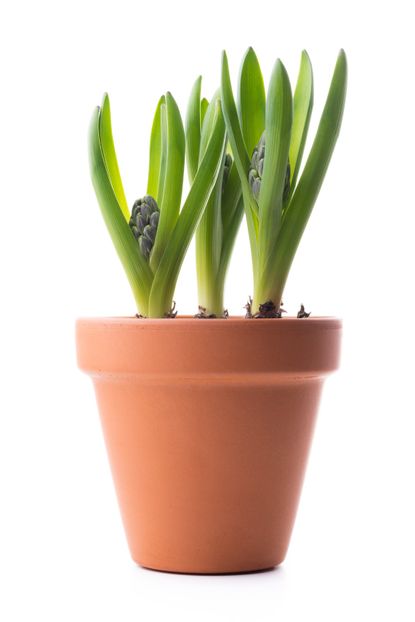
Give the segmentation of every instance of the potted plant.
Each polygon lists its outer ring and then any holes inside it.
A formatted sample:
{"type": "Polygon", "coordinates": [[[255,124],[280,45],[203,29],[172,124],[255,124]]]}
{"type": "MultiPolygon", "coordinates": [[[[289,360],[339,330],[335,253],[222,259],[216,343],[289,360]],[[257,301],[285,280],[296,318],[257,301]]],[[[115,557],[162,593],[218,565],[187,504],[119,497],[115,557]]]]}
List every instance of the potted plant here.
{"type": "Polygon", "coordinates": [[[289,269],[329,164],[342,119],[346,89],[346,56],[340,51],[321,119],[305,165],[300,169],[313,103],[313,78],[310,60],[304,51],[293,97],[285,67],[277,60],[266,95],[258,58],[250,47],[244,58],[239,78],[237,103],[232,93],[227,58],[223,54],[221,86],[209,102],[201,96],[201,78],[193,86],[184,128],[178,107],[169,92],[159,100],[152,126],[147,194],[133,204],[131,213],[124,193],[113,143],[108,96],[94,113],[89,140],[92,179],[102,213],[129,280],[138,308],[137,317],[81,319],[77,322],[78,365],[92,377],[120,508],[132,557],[144,567],[177,572],[218,573],[249,571],[277,566],[285,558],[296,513],[323,381],[338,365],[342,322],[332,317],[309,317],[302,307],[297,318],[282,317],[281,300],[289,269]],[[225,273],[243,212],[248,226],[255,288],[245,317],[227,317],[224,306],[225,273]],[[194,317],[176,317],[173,295],[182,260],[196,230],[199,313],[194,317]],[[185,159],[191,188],[180,210],[185,159]]]}

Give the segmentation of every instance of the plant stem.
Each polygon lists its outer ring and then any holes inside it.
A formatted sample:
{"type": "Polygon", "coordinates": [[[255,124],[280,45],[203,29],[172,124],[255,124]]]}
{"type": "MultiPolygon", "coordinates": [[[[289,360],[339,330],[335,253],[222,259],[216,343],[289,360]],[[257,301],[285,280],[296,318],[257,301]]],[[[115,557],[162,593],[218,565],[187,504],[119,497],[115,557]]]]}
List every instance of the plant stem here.
{"type": "Polygon", "coordinates": [[[285,283],[280,282],[280,280],[272,281],[260,274],[254,283],[254,294],[251,309],[253,315],[259,311],[260,305],[270,301],[274,303],[277,311],[280,309],[283,292],[285,283]]]}
{"type": "Polygon", "coordinates": [[[199,280],[198,287],[198,299],[200,307],[207,315],[214,315],[217,317],[221,317],[224,312],[223,294],[224,286],[223,279],[217,275],[210,275],[213,277],[204,282],[203,285],[199,280]]]}

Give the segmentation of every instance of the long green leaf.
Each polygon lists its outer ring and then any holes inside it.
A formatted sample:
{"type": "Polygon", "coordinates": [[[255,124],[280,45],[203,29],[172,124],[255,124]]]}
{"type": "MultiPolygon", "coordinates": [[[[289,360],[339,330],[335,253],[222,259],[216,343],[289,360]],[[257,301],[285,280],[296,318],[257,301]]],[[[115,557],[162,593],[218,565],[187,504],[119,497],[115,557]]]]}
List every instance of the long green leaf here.
{"type": "Polygon", "coordinates": [[[236,106],[232,90],[228,62],[226,52],[223,52],[222,61],[221,84],[221,97],[223,112],[229,141],[235,164],[239,174],[243,190],[246,191],[246,195],[250,197],[251,191],[248,181],[248,177],[250,165],[250,159],[248,155],[243,137],[236,106]]]}
{"type": "MultiPolygon", "coordinates": [[[[199,284],[201,280],[205,281],[209,278],[214,279],[219,264],[222,245],[222,223],[221,206],[223,174],[223,161],[216,183],[203,214],[196,232],[196,252],[197,268],[199,284]]],[[[204,117],[201,135],[199,160],[202,162],[214,130],[216,121],[219,98],[219,91],[217,91],[211,99],[204,117]]]]}
{"type": "Polygon", "coordinates": [[[278,277],[273,285],[278,297],[282,292],[285,282],[299,243],[318,195],[331,159],[340,129],[343,115],[347,85],[347,60],[344,50],[340,50],[326,101],[315,138],[303,172],[293,196],[284,216],[281,230],[277,243],[277,251],[275,259],[275,266],[278,277]]]}
{"type": "MultiPolygon", "coordinates": [[[[225,188],[223,192],[223,180],[225,152],[224,148],[221,169],[215,186],[212,192],[196,232],[196,257],[199,305],[203,308],[208,315],[213,314],[219,317],[223,312],[223,298],[224,280],[219,273],[221,264],[223,260],[223,244],[228,248],[231,240],[225,239],[225,227],[231,220],[238,201],[241,195],[241,186],[236,167],[232,166],[225,188]]],[[[212,127],[216,105],[219,95],[218,91],[213,97],[205,114],[202,131],[201,150],[200,158],[202,157],[212,132],[212,127]]],[[[233,229],[228,226],[227,231],[230,236],[234,235],[233,229]]]]}
{"type": "Polygon", "coordinates": [[[254,149],[258,143],[265,128],[265,112],[266,102],[264,84],[263,78],[258,60],[254,51],[251,46],[246,53],[242,63],[238,85],[238,109],[240,122],[243,136],[248,155],[252,156],[254,149]]]}
{"type": "Polygon", "coordinates": [[[290,195],[293,194],[299,171],[306,141],[313,105],[313,77],[312,66],[306,50],[302,52],[299,72],[293,100],[293,120],[291,136],[291,141],[289,153],[290,171],[290,184],[291,188],[290,195]]]}
{"type": "Polygon", "coordinates": [[[159,206],[162,205],[165,186],[166,176],[167,154],[168,137],[167,132],[167,118],[166,105],[165,100],[160,107],[160,139],[161,143],[160,164],[158,183],[157,190],[156,199],[159,206]]]}
{"type": "Polygon", "coordinates": [[[98,107],[94,112],[91,122],[89,134],[89,154],[91,178],[102,214],[115,247],[126,273],[139,310],[144,316],[148,313],[148,299],[152,281],[152,275],[148,265],[141,253],[138,245],[123,214],[108,174],[108,168],[105,162],[100,135],[100,110],[98,107]]]}
{"type": "Polygon", "coordinates": [[[218,288],[217,275],[221,256],[222,246],[222,230],[221,207],[223,172],[223,166],[222,166],[200,221],[196,230],[196,259],[198,290],[198,297],[199,305],[204,308],[208,314],[222,315],[223,310],[223,292],[218,288]],[[221,307],[217,309],[217,304],[221,307]]]}
{"type": "Polygon", "coordinates": [[[269,276],[267,266],[272,257],[274,250],[282,215],[282,209],[284,185],[286,175],[292,120],[292,99],[289,79],[285,68],[279,59],[275,65],[271,78],[268,92],[266,108],[266,128],[265,132],[266,140],[264,166],[259,198],[259,271],[258,278],[268,280],[269,276]]]}
{"type": "MultiPolygon", "coordinates": [[[[231,221],[234,225],[233,215],[241,195],[241,185],[238,173],[233,165],[223,192],[223,181],[225,154],[224,150],[221,169],[215,187],[212,192],[196,232],[196,257],[199,305],[204,308],[207,314],[222,315],[224,309],[223,302],[224,277],[226,272],[225,259],[223,252],[223,245],[228,249],[233,245],[234,238],[230,241],[225,235],[233,236],[237,233],[229,225],[231,221]]],[[[205,114],[202,130],[201,151],[200,158],[202,158],[212,132],[212,124],[219,92],[216,92],[213,97],[205,114]]]]}
{"type": "Polygon", "coordinates": [[[257,240],[258,232],[258,206],[253,195],[248,181],[248,177],[250,165],[250,159],[247,152],[243,137],[231,84],[228,61],[225,50],[222,56],[221,87],[221,99],[228,138],[234,161],[237,170],[240,178],[242,188],[243,200],[249,234],[253,269],[255,275],[256,271],[258,258],[257,240]]]}
{"type": "Polygon", "coordinates": [[[180,209],[183,181],[185,157],[185,135],[182,121],[179,109],[172,95],[168,92],[166,96],[167,136],[167,156],[163,195],[160,207],[160,217],[154,246],[150,258],[150,266],[154,273],[155,273],[168,243],[171,233],[176,223],[180,209]]]}
{"type": "Polygon", "coordinates": [[[215,126],[217,113],[217,106],[220,99],[220,93],[219,88],[214,94],[205,112],[201,129],[201,135],[199,153],[199,162],[201,162],[206,151],[208,145],[215,126]]]}
{"type": "MultiPolygon", "coordinates": [[[[222,247],[222,217],[221,210],[223,175],[223,165],[224,153],[222,153],[222,162],[216,183],[210,196],[196,231],[196,258],[199,304],[206,309],[208,314],[213,313],[220,316],[223,312],[223,292],[217,289],[216,278],[220,260],[222,247]],[[222,308],[217,308],[219,304],[222,308]]],[[[202,161],[215,127],[219,97],[219,92],[216,92],[212,98],[205,115],[202,130],[200,150],[200,161],[202,161]]]]}
{"type": "Polygon", "coordinates": [[[101,111],[99,119],[100,128],[101,143],[109,178],[116,197],[126,220],[129,221],[130,213],[124,191],[115,150],[113,139],[109,96],[105,92],[103,99],[101,111]]]}
{"type": "Polygon", "coordinates": [[[201,91],[202,77],[199,75],[193,86],[189,100],[186,117],[185,131],[186,139],[186,151],[188,175],[191,184],[197,171],[199,160],[199,156],[201,132],[201,91]]]}
{"type": "Polygon", "coordinates": [[[179,272],[190,242],[219,174],[225,138],[225,128],[220,103],[218,102],[215,122],[210,141],[196,175],[175,227],[171,234],[168,244],[156,272],[150,294],[149,311],[151,317],[159,317],[169,312],[179,272]]]}
{"type": "Polygon", "coordinates": [[[160,200],[158,194],[161,169],[162,151],[162,131],[161,108],[164,103],[165,105],[165,97],[163,96],[159,99],[153,121],[150,140],[149,169],[148,175],[147,192],[150,195],[158,201],[160,200]]]}

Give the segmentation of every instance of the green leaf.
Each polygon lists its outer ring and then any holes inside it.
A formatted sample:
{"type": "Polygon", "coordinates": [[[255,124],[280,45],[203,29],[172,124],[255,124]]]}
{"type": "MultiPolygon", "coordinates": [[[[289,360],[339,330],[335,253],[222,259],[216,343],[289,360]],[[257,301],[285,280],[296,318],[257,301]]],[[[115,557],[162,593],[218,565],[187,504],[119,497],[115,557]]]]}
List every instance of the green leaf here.
{"type": "Polygon", "coordinates": [[[208,105],[204,115],[201,131],[201,136],[199,154],[199,162],[201,162],[206,151],[208,145],[215,126],[216,119],[217,113],[217,106],[220,99],[220,93],[219,88],[214,94],[209,104],[208,105]]]}
{"type": "Polygon", "coordinates": [[[162,149],[162,132],[161,109],[162,105],[165,104],[165,98],[163,95],[159,100],[154,117],[151,133],[150,142],[149,168],[147,190],[147,194],[151,195],[157,201],[159,201],[158,190],[159,192],[159,183],[161,171],[162,149]]]}
{"type": "Polygon", "coordinates": [[[282,226],[277,244],[277,251],[275,261],[278,277],[274,285],[274,290],[282,292],[290,268],[304,230],[318,195],[329,165],[340,130],[343,115],[347,85],[347,62],[345,52],[341,50],[338,57],[327,98],[312,147],[302,174],[290,203],[284,215],[282,226]]]}
{"type": "MultiPolygon", "coordinates": [[[[227,192],[223,192],[223,181],[225,154],[224,148],[221,167],[216,184],[212,192],[196,232],[196,257],[199,305],[204,309],[208,315],[213,314],[220,317],[223,312],[223,299],[224,279],[220,278],[219,271],[222,258],[222,246],[228,244],[224,237],[224,226],[231,219],[237,203],[241,195],[241,185],[236,168],[232,166],[226,185],[227,192]]],[[[216,106],[219,96],[219,91],[213,97],[205,114],[202,131],[201,152],[202,157],[212,133],[216,106]]]]}
{"type": "Polygon", "coordinates": [[[160,107],[160,136],[161,144],[160,163],[160,167],[157,190],[156,200],[160,207],[162,203],[165,185],[166,174],[167,154],[167,145],[168,141],[167,130],[167,118],[166,105],[165,100],[160,107]]]}
{"type": "Polygon", "coordinates": [[[222,246],[222,230],[221,207],[223,172],[223,167],[221,167],[216,183],[212,191],[196,231],[196,259],[198,290],[198,297],[199,305],[204,308],[208,314],[222,315],[223,310],[223,291],[218,287],[217,276],[220,261],[222,246]],[[216,308],[218,304],[222,308],[216,308]]]}
{"type": "MultiPolygon", "coordinates": [[[[219,265],[222,243],[222,219],[221,208],[224,152],[221,159],[222,163],[215,186],[212,192],[198,227],[196,237],[196,256],[198,268],[198,275],[203,273],[213,279],[219,265]]],[[[199,160],[202,162],[215,128],[220,93],[217,90],[212,98],[205,114],[202,129],[199,160]]]]}
{"type": "Polygon", "coordinates": [[[258,206],[253,195],[249,184],[248,177],[250,165],[250,159],[246,150],[232,89],[226,52],[224,51],[222,57],[221,86],[221,99],[228,138],[235,165],[238,172],[242,188],[243,199],[250,241],[251,253],[254,272],[255,274],[257,265],[258,206]]]}
{"type": "Polygon", "coordinates": [[[248,178],[250,163],[250,159],[248,155],[243,137],[232,89],[226,52],[223,52],[222,61],[221,86],[221,98],[224,118],[229,141],[235,164],[239,174],[243,189],[249,197],[251,193],[248,178]]]}
{"type": "Polygon", "coordinates": [[[115,150],[113,139],[110,108],[110,104],[108,94],[104,94],[100,116],[99,118],[101,143],[109,178],[116,197],[126,220],[129,221],[130,213],[124,191],[115,150]]]}
{"type": "MultiPolygon", "coordinates": [[[[223,311],[223,291],[217,288],[216,278],[220,260],[222,247],[222,216],[221,212],[222,202],[223,167],[225,153],[225,144],[221,158],[222,163],[216,182],[196,231],[196,260],[198,284],[198,296],[199,304],[210,314],[221,315],[223,311]]],[[[215,93],[206,112],[203,124],[200,157],[202,161],[215,127],[219,94],[215,93]]]]}
{"type": "Polygon", "coordinates": [[[293,121],[289,154],[289,159],[291,172],[290,177],[290,183],[291,187],[290,196],[293,194],[299,171],[306,141],[313,105],[313,78],[312,65],[305,49],[302,53],[299,73],[293,100],[293,121]]]}
{"type": "Polygon", "coordinates": [[[259,62],[254,51],[251,46],[246,53],[241,68],[238,86],[238,108],[239,116],[242,132],[248,155],[252,157],[253,152],[261,137],[265,128],[265,107],[266,105],[264,83],[259,62]]]}
{"type": "Polygon", "coordinates": [[[170,238],[154,278],[150,294],[149,313],[151,317],[160,317],[169,312],[180,268],[194,232],[199,222],[211,193],[215,185],[220,169],[225,138],[225,128],[220,105],[218,101],[213,131],[209,143],[175,227],[171,233],[170,238]]]}
{"type": "Polygon", "coordinates": [[[102,125],[100,121],[100,108],[95,109],[92,119],[89,134],[89,155],[91,178],[102,214],[115,247],[126,273],[140,313],[146,316],[148,308],[148,299],[152,281],[152,274],[148,265],[141,253],[138,245],[121,209],[112,184],[109,178],[108,169],[105,160],[101,143],[100,129],[102,125]]]}
{"type": "Polygon", "coordinates": [[[186,117],[186,128],[185,132],[186,138],[186,151],[188,174],[191,184],[197,171],[199,160],[200,143],[201,133],[201,89],[202,77],[199,75],[193,86],[189,100],[186,117]]]}
{"type": "Polygon", "coordinates": [[[258,267],[261,272],[257,275],[261,279],[268,279],[269,275],[267,266],[272,257],[274,251],[282,214],[283,193],[287,167],[292,121],[292,99],[289,79],[283,63],[279,59],[275,65],[271,78],[268,92],[266,108],[266,127],[265,134],[266,138],[265,153],[263,173],[259,197],[259,262],[258,267]]]}
{"type": "Polygon", "coordinates": [[[160,209],[160,217],[154,246],[150,256],[150,266],[154,273],[157,269],[179,215],[182,191],[185,159],[185,134],[179,109],[172,95],[168,92],[166,96],[167,138],[167,155],[164,184],[164,189],[160,209]]]}

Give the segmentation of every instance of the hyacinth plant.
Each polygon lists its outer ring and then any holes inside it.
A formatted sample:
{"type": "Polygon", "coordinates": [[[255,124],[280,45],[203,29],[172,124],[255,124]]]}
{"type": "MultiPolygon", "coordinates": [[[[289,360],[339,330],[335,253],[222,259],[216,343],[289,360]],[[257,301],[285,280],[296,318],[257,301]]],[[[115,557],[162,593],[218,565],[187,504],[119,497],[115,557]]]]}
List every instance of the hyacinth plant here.
{"type": "MultiPolygon", "coordinates": [[[[130,213],[119,170],[112,133],[109,98],[105,94],[102,106],[94,111],[89,136],[89,149],[92,180],[103,216],[130,283],[141,317],[175,317],[173,295],[181,266],[192,237],[196,230],[196,256],[200,318],[224,317],[224,283],[229,260],[242,216],[245,211],[250,241],[254,281],[253,299],[248,306],[248,317],[281,317],[281,302],[284,286],[297,248],[320,189],[332,155],[341,124],[346,92],[347,66],[344,51],[339,54],[328,95],[311,149],[301,174],[300,170],[313,104],[313,79],[311,63],[306,52],[302,53],[299,73],[293,97],[287,72],[280,60],[275,63],[266,97],[260,65],[253,49],[249,48],[243,60],[239,77],[237,102],[233,95],[226,52],[222,61],[221,86],[209,102],[201,96],[201,76],[196,80],[191,93],[184,127],[176,102],[170,93],[160,97],[151,130],[149,171],[146,195],[134,202],[130,213]],[[185,159],[187,163],[190,189],[181,209],[185,159]]],[[[303,307],[297,317],[308,317],[303,307]]]]}
{"type": "Polygon", "coordinates": [[[249,48],[242,62],[238,86],[238,95],[236,103],[232,90],[227,57],[224,51],[222,61],[221,88],[222,107],[231,150],[241,182],[243,200],[250,241],[254,281],[254,295],[248,306],[248,315],[252,317],[280,317],[283,291],[292,262],[325,176],[340,129],[346,95],[347,65],[344,50],[340,51],[325,104],[312,146],[301,174],[300,167],[308,131],[313,104],[313,76],[311,62],[306,52],[302,53],[299,73],[293,97],[286,69],[279,59],[275,64],[266,96],[260,65],[253,49],[249,48]]]}
{"type": "Polygon", "coordinates": [[[197,169],[192,177],[191,187],[182,207],[181,203],[185,161],[185,132],[179,109],[172,95],[168,93],[158,101],[151,132],[149,172],[146,195],[135,202],[130,213],[119,170],[112,133],[109,97],[105,94],[102,105],[94,111],[89,134],[89,154],[92,181],[103,216],[115,247],[126,273],[137,304],[139,315],[147,317],[175,317],[173,295],[181,266],[192,237],[219,177],[223,177],[225,158],[225,127],[219,98],[215,98],[207,105],[200,131],[200,150],[197,169]]]}

